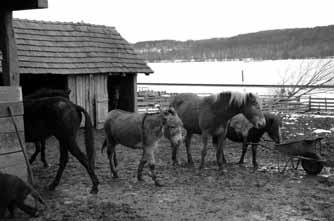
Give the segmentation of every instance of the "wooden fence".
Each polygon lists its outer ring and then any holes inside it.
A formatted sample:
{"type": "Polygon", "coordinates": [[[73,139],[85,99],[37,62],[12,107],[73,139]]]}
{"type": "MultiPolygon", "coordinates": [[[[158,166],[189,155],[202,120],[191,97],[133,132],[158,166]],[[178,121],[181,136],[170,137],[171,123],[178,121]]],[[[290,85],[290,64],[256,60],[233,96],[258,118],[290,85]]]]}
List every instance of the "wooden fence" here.
{"type": "MultiPolygon", "coordinates": [[[[262,102],[262,106],[263,110],[269,111],[292,112],[297,112],[301,113],[308,112],[316,112],[334,114],[334,98],[325,98],[306,96],[290,98],[284,97],[277,97],[266,95],[262,95],[264,96],[260,96],[262,102]]],[[[158,94],[160,93],[152,94],[145,94],[142,92],[138,94],[138,99],[137,103],[139,112],[154,112],[158,110],[157,106],[164,107],[168,107],[170,100],[175,94],[158,94]]]]}
{"type": "Polygon", "coordinates": [[[314,97],[310,97],[309,102],[309,107],[311,111],[324,112],[330,112],[334,113],[334,98],[324,98],[314,97]]]}

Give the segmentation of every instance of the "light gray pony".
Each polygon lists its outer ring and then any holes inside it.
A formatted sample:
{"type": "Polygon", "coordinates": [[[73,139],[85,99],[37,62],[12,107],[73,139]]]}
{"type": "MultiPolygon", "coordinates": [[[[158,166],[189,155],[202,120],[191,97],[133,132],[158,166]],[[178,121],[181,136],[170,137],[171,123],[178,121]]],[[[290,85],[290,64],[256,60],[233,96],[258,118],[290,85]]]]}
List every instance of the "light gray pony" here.
{"type": "Polygon", "coordinates": [[[182,122],[173,108],[170,108],[166,110],[161,110],[157,113],[134,113],[121,110],[113,110],[109,112],[104,125],[104,129],[106,138],[102,147],[102,151],[107,145],[107,152],[109,160],[111,172],[116,179],[118,176],[116,169],[117,164],[115,148],[118,143],[135,149],[143,149],[143,154],[138,167],[137,177],[139,181],[143,181],[142,172],[146,163],[148,163],[151,173],[152,179],[157,186],[161,186],[157,179],[155,172],[155,162],[154,153],[157,147],[159,140],[163,137],[164,130],[168,131],[169,139],[173,145],[178,146],[183,141],[182,130],[183,132],[182,122]]]}
{"type": "MultiPolygon", "coordinates": [[[[244,93],[226,91],[221,93],[205,97],[199,97],[198,95],[190,93],[176,95],[171,101],[170,106],[174,108],[180,117],[187,132],[185,141],[187,152],[188,164],[193,165],[190,147],[191,138],[193,134],[201,134],[202,138],[203,146],[201,153],[200,169],[202,169],[204,165],[207,152],[207,144],[209,136],[216,137],[219,141],[215,144],[216,148],[216,158],[219,169],[222,169],[222,163],[226,162],[223,151],[224,142],[226,134],[226,127],[229,120],[235,115],[239,113],[243,113],[249,121],[253,124],[255,128],[259,128],[265,125],[265,119],[261,110],[258,97],[251,93],[244,93]]],[[[176,155],[177,150],[172,150],[175,155],[171,157],[176,160],[176,155]]]]}

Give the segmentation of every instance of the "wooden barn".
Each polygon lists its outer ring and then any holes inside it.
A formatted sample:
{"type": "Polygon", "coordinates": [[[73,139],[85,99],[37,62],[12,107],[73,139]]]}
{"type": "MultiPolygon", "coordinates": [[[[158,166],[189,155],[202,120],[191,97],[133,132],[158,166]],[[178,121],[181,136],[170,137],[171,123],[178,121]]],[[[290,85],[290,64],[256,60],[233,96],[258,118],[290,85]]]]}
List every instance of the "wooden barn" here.
{"type": "Polygon", "coordinates": [[[16,39],[18,58],[20,77],[20,83],[24,95],[31,93],[40,88],[71,89],[70,100],[82,106],[89,112],[94,123],[97,128],[101,128],[105,119],[107,112],[115,107],[126,110],[132,111],[136,111],[136,81],[138,73],[149,74],[153,72],[142,59],[138,57],[131,45],[112,27],[79,23],[50,22],[15,19],[13,23],[16,39]]]}

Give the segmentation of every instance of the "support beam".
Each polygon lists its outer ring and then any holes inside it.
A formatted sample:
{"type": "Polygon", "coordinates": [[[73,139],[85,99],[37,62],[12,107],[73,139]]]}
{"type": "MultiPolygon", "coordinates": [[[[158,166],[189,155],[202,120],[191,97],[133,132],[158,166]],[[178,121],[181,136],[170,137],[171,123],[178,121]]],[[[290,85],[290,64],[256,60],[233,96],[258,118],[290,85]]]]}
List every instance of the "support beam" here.
{"type": "Polygon", "coordinates": [[[17,52],[16,43],[12,21],[13,17],[12,15],[12,11],[0,11],[0,38],[3,58],[2,63],[3,72],[2,76],[3,80],[3,84],[6,86],[19,86],[19,70],[17,56],[17,52]]]}
{"type": "Polygon", "coordinates": [[[137,74],[134,74],[129,76],[133,77],[132,78],[130,82],[130,88],[129,86],[130,94],[132,99],[131,100],[130,108],[133,112],[137,112],[137,74]]]}
{"type": "Polygon", "coordinates": [[[23,10],[36,9],[40,9],[47,8],[48,6],[48,0],[1,0],[0,3],[0,9],[4,9],[12,11],[23,10]]]}

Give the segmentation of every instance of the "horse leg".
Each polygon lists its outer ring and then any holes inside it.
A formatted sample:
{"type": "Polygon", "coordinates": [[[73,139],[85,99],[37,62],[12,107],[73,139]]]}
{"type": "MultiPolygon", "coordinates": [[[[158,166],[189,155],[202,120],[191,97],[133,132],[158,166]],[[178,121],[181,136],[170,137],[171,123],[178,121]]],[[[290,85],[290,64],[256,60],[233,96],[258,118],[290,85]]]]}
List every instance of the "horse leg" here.
{"type": "Polygon", "coordinates": [[[225,134],[224,134],[220,136],[219,139],[216,151],[216,157],[219,170],[223,169],[222,168],[222,164],[226,164],[226,160],[224,156],[223,149],[225,141],[225,134]]]}
{"type": "Polygon", "coordinates": [[[119,177],[117,172],[115,168],[116,167],[115,162],[116,157],[115,148],[115,144],[111,143],[108,142],[107,147],[107,151],[109,162],[110,167],[112,176],[115,178],[118,178],[119,177]]]}
{"type": "Polygon", "coordinates": [[[156,186],[162,186],[162,184],[158,181],[157,176],[155,172],[155,162],[154,153],[155,147],[154,145],[152,146],[144,146],[142,159],[141,160],[138,169],[138,180],[141,181],[142,179],[142,171],[146,162],[148,163],[151,174],[152,175],[150,175],[156,186]]]}
{"type": "Polygon", "coordinates": [[[15,214],[16,205],[13,203],[12,203],[8,206],[8,210],[10,214],[10,218],[14,218],[15,214]]]}
{"type": "Polygon", "coordinates": [[[113,159],[115,167],[116,169],[118,165],[117,155],[116,154],[116,150],[114,150],[113,159]]]}
{"type": "Polygon", "coordinates": [[[148,160],[148,165],[151,173],[151,177],[154,182],[156,186],[162,186],[162,184],[158,181],[157,176],[155,172],[155,159],[154,154],[155,146],[151,146],[149,147],[144,149],[144,152],[146,152],[146,157],[148,160]]]}
{"type": "Polygon", "coordinates": [[[256,159],[257,151],[257,146],[256,144],[252,144],[252,161],[254,169],[257,169],[258,168],[258,164],[256,159]]]}
{"type": "Polygon", "coordinates": [[[143,155],[138,166],[137,175],[138,182],[139,181],[143,181],[142,172],[144,167],[147,162],[146,158],[145,157],[143,152],[143,155]]]}
{"type": "Polygon", "coordinates": [[[49,190],[54,190],[59,183],[60,179],[65,168],[69,158],[67,149],[66,148],[63,143],[64,142],[60,142],[60,161],[58,170],[56,176],[54,180],[49,186],[49,190]]]}
{"type": "Polygon", "coordinates": [[[185,143],[187,155],[188,165],[193,166],[194,164],[191,153],[191,147],[190,149],[192,135],[191,133],[187,133],[185,139],[185,143]]]}
{"type": "Polygon", "coordinates": [[[81,151],[77,144],[75,140],[75,138],[74,138],[70,140],[68,147],[71,154],[76,158],[77,158],[80,163],[84,166],[90,177],[92,181],[93,185],[91,190],[90,193],[95,194],[98,192],[98,186],[99,182],[97,177],[92,166],[93,165],[88,162],[88,159],[85,154],[81,151]]]}
{"type": "Polygon", "coordinates": [[[176,145],[171,144],[172,148],[172,158],[173,166],[181,165],[180,164],[180,163],[177,158],[178,152],[179,147],[176,145]]]}
{"type": "Polygon", "coordinates": [[[7,209],[8,208],[0,206],[0,219],[3,218],[5,218],[5,213],[7,209]]]}
{"type": "Polygon", "coordinates": [[[39,152],[40,154],[41,150],[41,145],[40,141],[36,141],[38,142],[34,142],[35,146],[35,151],[31,157],[30,156],[29,163],[32,164],[34,162],[39,152]]]}
{"type": "Polygon", "coordinates": [[[244,141],[243,140],[242,147],[242,153],[240,159],[238,163],[240,164],[244,164],[244,158],[247,151],[247,147],[248,147],[247,143],[244,141]]]}
{"type": "Polygon", "coordinates": [[[202,142],[203,144],[201,152],[201,160],[200,164],[199,169],[203,169],[205,161],[205,159],[207,152],[207,147],[208,137],[209,135],[205,133],[203,133],[202,136],[202,142]]]}
{"type": "Polygon", "coordinates": [[[40,151],[41,153],[41,161],[43,162],[44,168],[48,168],[49,166],[49,165],[46,160],[45,152],[46,146],[46,141],[47,140],[43,139],[40,141],[41,147],[40,151]]]}

